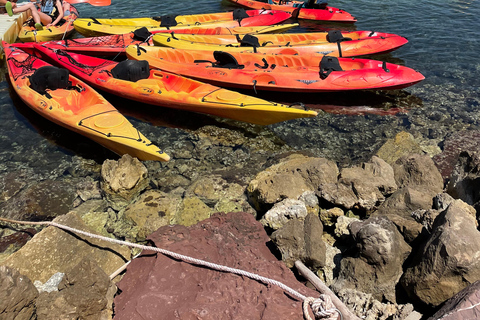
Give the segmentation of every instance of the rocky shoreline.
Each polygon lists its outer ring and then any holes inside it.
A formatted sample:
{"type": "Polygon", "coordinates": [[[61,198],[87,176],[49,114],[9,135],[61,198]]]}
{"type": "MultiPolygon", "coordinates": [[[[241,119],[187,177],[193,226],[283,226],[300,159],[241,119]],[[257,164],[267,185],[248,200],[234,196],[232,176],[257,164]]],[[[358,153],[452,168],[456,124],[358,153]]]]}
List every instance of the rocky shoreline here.
{"type": "MultiPolygon", "coordinates": [[[[253,272],[284,282],[308,295],[319,295],[295,275],[294,262],[299,260],[316,273],[357,316],[366,319],[465,319],[466,312],[480,312],[474,308],[459,312],[479,302],[478,291],[480,276],[480,233],[478,229],[480,161],[477,131],[463,131],[444,140],[442,151],[429,154],[410,134],[402,132],[384,144],[368,162],[341,168],[333,161],[293,150],[253,132],[231,131],[207,125],[177,147],[173,162],[165,163],[142,162],[128,156],[98,164],[78,158],[66,171],[66,179],[38,179],[21,170],[4,175],[1,180],[0,217],[18,220],[56,222],[109,237],[144,244],[151,244],[183,254],[253,272]],[[220,164],[213,170],[206,165],[208,161],[220,164]]],[[[109,277],[137,254],[137,250],[72,234],[53,227],[31,227],[2,224],[0,234],[0,319],[135,319],[158,319],[158,312],[162,309],[162,319],[302,319],[301,303],[277,289],[246,278],[197,267],[159,254],[142,253],[118,277],[109,277]]]]}

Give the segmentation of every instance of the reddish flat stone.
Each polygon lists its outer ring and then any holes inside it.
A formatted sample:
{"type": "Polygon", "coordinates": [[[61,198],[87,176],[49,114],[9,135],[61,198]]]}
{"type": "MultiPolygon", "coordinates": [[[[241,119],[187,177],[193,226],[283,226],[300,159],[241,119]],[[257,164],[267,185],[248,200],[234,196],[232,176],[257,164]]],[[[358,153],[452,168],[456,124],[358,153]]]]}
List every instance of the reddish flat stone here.
{"type": "Polygon", "coordinates": [[[451,298],[430,318],[427,320],[469,320],[480,319],[480,281],[477,281],[464,289],[451,298]]]}
{"type": "MultiPolygon", "coordinates": [[[[283,319],[303,319],[302,302],[292,298],[277,286],[270,286],[245,277],[193,265],[151,252],[144,252],[142,256],[134,260],[129,266],[125,275],[118,285],[121,292],[115,299],[115,320],[132,319],[268,319],[276,320],[283,319]]],[[[318,297],[317,292],[307,288],[297,280],[292,272],[270,252],[266,245],[269,239],[262,226],[250,213],[231,213],[229,214],[215,214],[210,218],[188,228],[180,225],[162,227],[149,237],[157,246],[171,251],[215,263],[241,269],[277,280],[306,296],[318,297]]]]}

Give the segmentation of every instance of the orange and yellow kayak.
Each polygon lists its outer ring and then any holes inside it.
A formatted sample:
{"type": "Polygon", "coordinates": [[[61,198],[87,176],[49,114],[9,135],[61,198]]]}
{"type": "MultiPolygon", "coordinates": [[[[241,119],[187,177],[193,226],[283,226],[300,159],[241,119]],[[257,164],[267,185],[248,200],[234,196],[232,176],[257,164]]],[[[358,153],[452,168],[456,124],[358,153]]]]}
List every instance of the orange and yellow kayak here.
{"type": "Polygon", "coordinates": [[[92,88],[80,80],[68,74],[67,70],[54,67],[42,60],[22,50],[3,42],[9,76],[12,86],[21,99],[31,108],[45,118],[55,123],[85,136],[120,155],[128,154],[142,160],[168,161],[170,157],[145,137],[121,114],[114,107],[92,88]]]}
{"type": "Polygon", "coordinates": [[[128,46],[126,52],[128,57],[132,59],[145,60],[153,67],[223,87],[288,92],[325,92],[380,89],[382,90],[406,88],[424,79],[422,74],[410,68],[394,64],[373,60],[366,59],[289,55],[273,55],[253,53],[230,53],[218,51],[181,50],[162,47],[146,47],[128,46]]]}
{"type": "Polygon", "coordinates": [[[300,109],[268,101],[221,88],[164,71],[156,70],[149,70],[148,62],[142,61],[126,60],[121,63],[90,56],[48,48],[44,46],[35,45],[35,49],[57,64],[67,69],[72,73],[91,85],[118,96],[155,105],[208,114],[261,125],[266,125],[288,120],[305,117],[313,117],[317,115],[315,111],[300,109]],[[135,75],[135,78],[123,77],[122,72],[131,75],[135,75]]]}
{"type": "Polygon", "coordinates": [[[210,28],[223,27],[233,28],[236,27],[267,26],[279,24],[291,17],[291,14],[282,11],[260,10],[244,10],[238,14],[231,12],[216,13],[192,15],[168,16],[148,18],[110,19],[83,18],[75,20],[74,25],[75,29],[84,36],[88,37],[128,33],[142,27],[146,27],[151,32],[166,30],[176,30],[194,27],[210,28]]]}
{"type": "Polygon", "coordinates": [[[237,52],[255,52],[269,54],[296,54],[300,55],[309,54],[314,54],[341,57],[349,57],[384,53],[392,51],[408,43],[407,38],[392,34],[388,34],[389,36],[372,36],[355,40],[344,40],[340,37],[338,40],[329,42],[308,40],[295,43],[293,37],[300,38],[297,34],[291,37],[286,34],[262,35],[247,35],[240,37],[232,36],[231,39],[235,39],[236,43],[222,43],[222,39],[230,36],[209,36],[205,35],[165,34],[158,33],[153,36],[153,41],[155,45],[180,49],[237,52]],[[272,40],[277,36],[277,39],[284,37],[283,41],[272,40]],[[285,41],[289,36],[291,41],[285,41]]]}

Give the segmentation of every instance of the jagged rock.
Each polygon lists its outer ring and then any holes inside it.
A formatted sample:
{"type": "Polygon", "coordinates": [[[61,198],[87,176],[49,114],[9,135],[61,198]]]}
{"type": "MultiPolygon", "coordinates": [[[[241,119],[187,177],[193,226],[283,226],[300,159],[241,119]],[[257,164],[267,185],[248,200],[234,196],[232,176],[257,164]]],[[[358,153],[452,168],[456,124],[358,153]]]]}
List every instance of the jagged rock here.
{"type": "Polygon", "coordinates": [[[412,211],[412,216],[415,220],[416,222],[420,223],[424,227],[426,231],[430,233],[432,230],[434,221],[436,217],[440,214],[439,210],[432,209],[426,210],[421,209],[413,212],[412,211]]]}
{"type": "Polygon", "coordinates": [[[452,197],[447,193],[441,193],[437,195],[436,195],[433,200],[433,209],[439,210],[442,211],[448,208],[448,207],[455,199],[452,197]]]}
{"type": "Polygon", "coordinates": [[[410,133],[405,132],[401,132],[396,135],[394,139],[389,139],[384,143],[377,152],[376,155],[381,158],[389,164],[392,165],[400,158],[407,155],[414,153],[422,154],[421,146],[416,142],[414,138],[410,133]]]}
{"type": "Polygon", "coordinates": [[[117,161],[111,160],[107,160],[103,163],[101,172],[103,181],[101,186],[111,206],[117,211],[129,204],[131,201],[147,187],[149,183],[147,168],[136,158],[134,158],[127,154],[125,154],[117,161]]]}
{"type": "Polygon", "coordinates": [[[352,218],[344,216],[340,216],[335,224],[335,228],[334,233],[335,237],[342,239],[343,238],[350,235],[350,229],[347,227],[353,222],[359,222],[360,220],[356,218],[352,218]]]}
{"type": "Polygon", "coordinates": [[[98,319],[102,320],[112,319],[113,309],[113,297],[117,290],[115,286],[111,281],[109,277],[94,261],[86,257],[77,264],[77,265],[67,272],[65,276],[59,284],[58,291],[46,292],[40,294],[36,302],[37,316],[37,320],[62,319],[80,319],[93,320],[98,319]]]}
{"type": "MultiPolygon", "coordinates": [[[[80,262],[84,257],[89,256],[96,260],[101,268],[108,274],[112,273],[122,265],[131,257],[130,250],[122,246],[110,243],[80,235],[75,235],[52,226],[50,226],[38,233],[24,246],[0,264],[17,268],[20,272],[28,277],[33,281],[38,280],[42,282],[46,281],[56,272],[65,272],[80,262]]],[[[58,217],[54,221],[58,223],[89,232],[95,233],[87,227],[79,217],[73,213],[68,214],[58,217]]]]}
{"type": "Polygon", "coordinates": [[[325,244],[322,239],[323,227],[318,217],[313,214],[309,214],[303,219],[294,219],[287,222],[284,226],[273,233],[271,237],[278,248],[282,255],[282,259],[289,268],[293,267],[296,260],[300,260],[308,267],[315,270],[325,265],[325,255],[326,249],[325,244]]]}
{"type": "MultiPolygon", "coordinates": [[[[220,272],[170,258],[165,255],[146,253],[129,264],[126,274],[118,284],[121,293],[115,297],[115,320],[141,318],[145,320],[158,319],[160,311],[163,319],[186,318],[222,319],[226,318],[239,319],[302,319],[301,302],[292,299],[275,285],[265,285],[258,281],[226,272],[220,272]]],[[[149,237],[157,246],[175,252],[227,266],[238,268],[278,280],[307,296],[319,296],[316,292],[307,288],[298,282],[291,271],[274,257],[266,245],[269,239],[261,224],[249,213],[238,213],[220,214],[216,213],[210,218],[188,228],[181,225],[162,227],[149,237]]]]}
{"type": "Polygon", "coordinates": [[[56,217],[64,214],[73,208],[74,194],[75,190],[70,183],[59,181],[45,180],[26,188],[2,204],[0,210],[0,216],[16,220],[35,221],[42,221],[51,220],[56,217]]]}
{"type": "Polygon", "coordinates": [[[307,216],[308,212],[304,202],[299,200],[286,199],[282,201],[277,203],[268,211],[266,213],[260,221],[263,225],[274,230],[277,230],[284,226],[287,222],[293,219],[299,219],[303,220],[307,216]]]}
{"type": "Polygon", "coordinates": [[[183,199],[181,206],[178,211],[174,221],[175,224],[180,224],[186,226],[190,226],[197,223],[210,217],[213,212],[213,210],[209,207],[197,197],[191,196],[183,199]]]}
{"type": "Polygon", "coordinates": [[[321,221],[324,226],[331,226],[335,225],[339,217],[344,216],[344,212],[341,208],[335,207],[334,208],[328,209],[324,209],[320,211],[320,215],[319,216],[321,221]]]}
{"type": "Polygon", "coordinates": [[[347,257],[342,259],[339,276],[334,286],[338,292],[342,288],[352,288],[363,292],[372,294],[374,298],[380,301],[386,300],[392,302],[396,302],[396,298],[395,287],[399,280],[403,272],[402,265],[412,249],[408,246],[394,224],[385,217],[372,217],[364,221],[350,223],[349,228],[354,240],[357,244],[357,253],[358,257],[347,257]]]}
{"type": "Polygon", "coordinates": [[[334,183],[337,181],[338,169],[334,162],[321,158],[314,158],[296,154],[289,157],[283,161],[266,169],[258,174],[250,183],[247,188],[248,193],[257,210],[264,211],[271,207],[275,203],[287,198],[294,199],[298,199],[305,191],[316,191],[321,184],[334,183]]]}
{"type": "Polygon", "coordinates": [[[412,154],[410,155],[399,159],[392,165],[395,175],[395,180],[399,188],[408,187],[419,190],[424,190],[429,192],[432,194],[432,198],[437,194],[443,192],[443,178],[431,158],[427,155],[412,154]]]}
{"type": "Polygon", "coordinates": [[[310,213],[318,215],[320,210],[319,203],[318,199],[314,191],[306,191],[297,199],[303,202],[304,202],[307,209],[307,212],[310,213]]]}
{"type": "Polygon", "coordinates": [[[476,228],[475,219],[471,211],[467,209],[464,202],[460,200],[456,200],[443,212],[435,219],[432,233],[424,247],[418,250],[415,258],[402,277],[401,283],[411,298],[433,306],[437,306],[470,284],[480,279],[480,262],[477,257],[480,253],[480,233],[476,228]]]}
{"type": "Polygon", "coordinates": [[[35,318],[35,300],[38,295],[38,291],[32,283],[29,278],[19,273],[17,269],[4,266],[0,266],[0,319],[29,320],[35,318]]]}
{"type": "Polygon", "coordinates": [[[317,274],[322,281],[329,287],[332,286],[338,276],[338,274],[340,267],[340,263],[343,256],[341,250],[334,246],[325,243],[326,247],[325,260],[325,265],[318,270],[317,274]]]}
{"type": "Polygon", "coordinates": [[[480,211],[480,154],[472,152],[460,152],[457,162],[454,168],[447,187],[447,193],[456,199],[460,199],[472,206],[478,211],[480,211]]]}
{"type": "Polygon", "coordinates": [[[373,298],[372,294],[368,294],[352,289],[342,288],[336,292],[338,296],[345,304],[348,307],[359,317],[365,320],[420,320],[421,315],[414,311],[411,304],[400,305],[395,303],[383,303],[373,298]]]}
{"type": "Polygon", "coordinates": [[[476,319],[480,318],[480,279],[459,292],[451,298],[431,317],[427,320],[436,320],[440,319],[445,320],[457,320],[476,319]]]}

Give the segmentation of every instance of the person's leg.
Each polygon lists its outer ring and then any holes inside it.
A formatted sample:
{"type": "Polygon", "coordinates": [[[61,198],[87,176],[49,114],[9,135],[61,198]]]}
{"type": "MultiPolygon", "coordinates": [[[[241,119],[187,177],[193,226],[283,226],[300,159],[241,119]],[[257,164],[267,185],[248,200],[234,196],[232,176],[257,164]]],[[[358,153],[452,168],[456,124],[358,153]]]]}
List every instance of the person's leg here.
{"type": "Polygon", "coordinates": [[[63,5],[64,17],[68,17],[66,16],[70,15],[70,3],[69,3],[65,1],[64,0],[63,5]]]}

